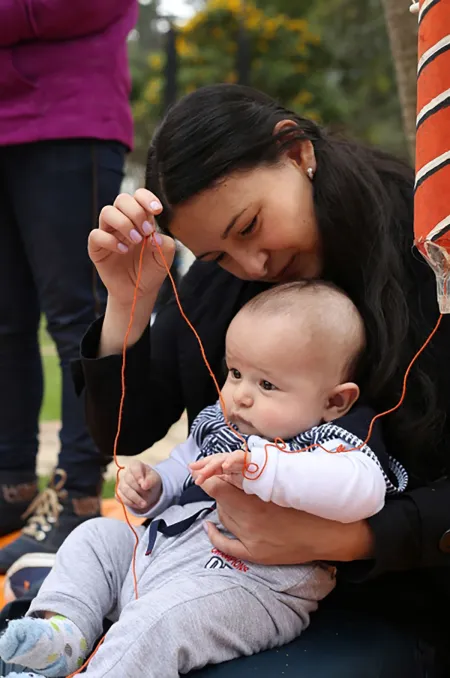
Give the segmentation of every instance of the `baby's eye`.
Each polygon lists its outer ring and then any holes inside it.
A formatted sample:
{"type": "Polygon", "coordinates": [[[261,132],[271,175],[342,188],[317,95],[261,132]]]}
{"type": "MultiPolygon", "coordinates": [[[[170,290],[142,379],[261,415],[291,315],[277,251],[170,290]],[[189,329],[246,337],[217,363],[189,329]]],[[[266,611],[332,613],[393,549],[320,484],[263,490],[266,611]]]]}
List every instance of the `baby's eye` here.
{"type": "Polygon", "coordinates": [[[266,380],[262,380],[260,383],[260,384],[263,389],[267,391],[276,390],[276,387],[270,382],[266,380]]]}
{"type": "Polygon", "coordinates": [[[231,368],[230,368],[229,372],[233,378],[238,380],[241,378],[241,374],[237,369],[231,368]]]}

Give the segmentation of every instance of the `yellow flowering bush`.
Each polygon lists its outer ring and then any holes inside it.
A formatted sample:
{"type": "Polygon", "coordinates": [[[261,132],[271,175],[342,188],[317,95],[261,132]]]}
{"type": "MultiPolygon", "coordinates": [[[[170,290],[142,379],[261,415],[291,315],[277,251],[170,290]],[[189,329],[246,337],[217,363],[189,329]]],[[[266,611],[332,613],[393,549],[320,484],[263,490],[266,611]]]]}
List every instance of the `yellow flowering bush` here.
{"type": "MultiPolygon", "coordinates": [[[[178,81],[178,97],[205,85],[220,82],[237,82],[237,45],[239,29],[244,28],[248,44],[250,67],[250,84],[273,96],[289,108],[317,119],[321,108],[320,68],[322,48],[319,38],[309,30],[307,21],[302,19],[292,19],[282,14],[267,14],[250,1],[232,0],[208,0],[204,8],[200,10],[188,21],[177,29],[178,81]]],[[[165,56],[162,52],[149,54],[147,82],[134,106],[136,120],[157,121],[162,113],[162,105],[165,56]]]]}

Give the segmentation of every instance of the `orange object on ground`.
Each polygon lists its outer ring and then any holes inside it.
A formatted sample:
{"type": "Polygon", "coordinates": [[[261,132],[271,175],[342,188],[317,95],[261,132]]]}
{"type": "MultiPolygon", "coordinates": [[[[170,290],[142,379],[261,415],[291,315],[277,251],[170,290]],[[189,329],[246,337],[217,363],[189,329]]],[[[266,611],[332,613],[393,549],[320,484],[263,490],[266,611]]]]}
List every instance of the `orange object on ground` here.
{"type": "Polygon", "coordinates": [[[436,275],[438,299],[441,313],[450,313],[450,91],[450,4],[448,0],[420,0],[418,42],[417,121],[415,201],[415,217],[414,222],[415,244],[436,275]]]}

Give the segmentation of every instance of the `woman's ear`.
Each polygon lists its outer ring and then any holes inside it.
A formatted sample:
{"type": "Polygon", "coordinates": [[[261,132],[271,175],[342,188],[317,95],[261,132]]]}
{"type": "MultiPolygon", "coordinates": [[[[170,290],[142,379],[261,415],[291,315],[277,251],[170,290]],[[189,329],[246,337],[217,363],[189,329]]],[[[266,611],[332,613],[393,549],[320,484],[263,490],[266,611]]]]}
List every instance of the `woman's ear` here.
{"type": "MultiPolygon", "coordinates": [[[[317,164],[313,144],[309,139],[295,141],[286,151],[287,157],[292,161],[311,179],[315,175],[317,164]]],[[[285,132],[290,128],[293,130],[299,127],[297,123],[294,120],[286,119],[277,123],[274,128],[274,135],[285,132]]]]}
{"type": "Polygon", "coordinates": [[[328,422],[338,419],[347,413],[358,399],[360,394],[360,389],[354,382],[347,382],[334,388],[328,398],[323,417],[323,421],[328,422]]]}

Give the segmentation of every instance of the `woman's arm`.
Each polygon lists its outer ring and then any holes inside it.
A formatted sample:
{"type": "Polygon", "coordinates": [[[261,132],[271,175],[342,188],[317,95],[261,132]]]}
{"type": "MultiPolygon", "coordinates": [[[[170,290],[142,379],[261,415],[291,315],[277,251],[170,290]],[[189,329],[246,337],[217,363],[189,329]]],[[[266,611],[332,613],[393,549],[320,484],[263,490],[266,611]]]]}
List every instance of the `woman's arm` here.
{"type": "Polygon", "coordinates": [[[11,46],[21,42],[37,40],[60,40],[76,38],[103,30],[109,25],[120,18],[127,10],[137,6],[136,0],[77,0],[72,2],[65,0],[3,0],[0,4],[0,46],[11,46]]]}
{"type": "Polygon", "coordinates": [[[337,523],[291,509],[282,508],[246,494],[218,477],[205,482],[203,488],[217,500],[221,522],[238,539],[229,540],[210,525],[209,532],[212,543],[219,549],[236,557],[266,564],[296,564],[318,559],[344,562],[343,571],[349,578],[361,580],[395,570],[405,570],[423,567],[450,566],[450,536],[445,534],[450,528],[450,481],[444,480],[388,500],[381,512],[368,520],[347,524],[337,523]]]}
{"type": "MultiPolygon", "coordinates": [[[[187,352],[185,363],[189,358],[191,349],[186,348],[189,332],[174,300],[169,301],[158,313],[153,325],[150,330],[150,315],[155,299],[148,301],[148,295],[139,302],[129,338],[125,380],[126,392],[121,433],[119,440],[119,453],[125,455],[138,454],[165,436],[171,425],[178,421],[185,408],[190,409],[188,400],[195,391],[195,382],[188,393],[183,389],[179,359],[181,351],[187,352]]],[[[77,393],[85,392],[87,419],[90,432],[106,460],[110,460],[117,428],[118,412],[121,395],[122,346],[131,310],[118,311],[118,318],[108,313],[117,302],[112,303],[110,298],[105,318],[94,322],[81,343],[81,360],[72,363],[77,393]]],[[[192,307],[203,303],[203,295],[212,289],[216,273],[201,262],[194,262],[179,284],[179,295],[186,313],[192,318],[192,307]]],[[[190,413],[195,415],[208,403],[198,401],[198,410],[190,413]]],[[[194,369],[189,378],[194,381],[197,373],[194,369]]],[[[194,351],[198,350],[194,339],[194,351]]]]}
{"type": "MultiPolygon", "coordinates": [[[[126,392],[121,433],[119,440],[119,454],[132,455],[142,452],[164,436],[172,424],[178,421],[184,409],[184,400],[179,377],[177,336],[180,319],[177,307],[172,302],[160,311],[151,330],[148,321],[142,336],[127,352],[126,381],[126,392]]],[[[85,388],[87,423],[92,436],[105,459],[111,458],[117,427],[119,404],[121,396],[121,378],[122,356],[118,354],[97,358],[102,334],[103,319],[99,319],[90,327],[81,344],[81,360],[74,364],[74,375],[78,392],[85,388]]]]}
{"type": "Polygon", "coordinates": [[[399,497],[388,502],[386,508],[378,514],[370,518],[368,522],[374,538],[374,555],[373,566],[370,572],[371,577],[387,571],[412,569],[418,567],[450,567],[450,480],[444,479],[424,487],[410,491],[399,497]]]}

